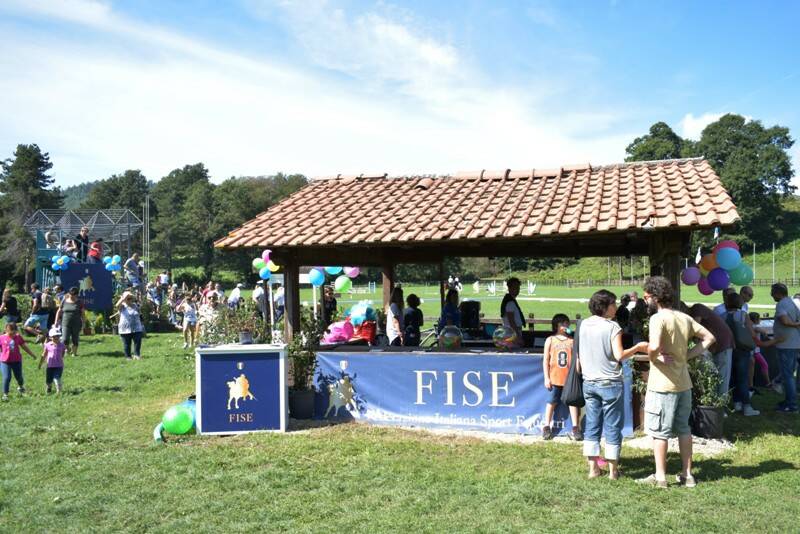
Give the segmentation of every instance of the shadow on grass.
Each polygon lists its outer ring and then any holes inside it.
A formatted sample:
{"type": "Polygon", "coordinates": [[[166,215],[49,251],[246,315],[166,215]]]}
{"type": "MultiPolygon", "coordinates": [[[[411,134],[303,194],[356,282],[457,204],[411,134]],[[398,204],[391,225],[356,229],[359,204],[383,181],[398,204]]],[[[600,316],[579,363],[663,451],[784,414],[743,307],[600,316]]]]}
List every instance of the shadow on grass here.
{"type": "Polygon", "coordinates": [[[69,388],[64,390],[63,395],[80,395],[84,393],[88,393],[109,392],[118,393],[123,391],[123,387],[119,386],[92,386],[90,387],[79,387],[69,388]]]}
{"type": "MultiPolygon", "coordinates": [[[[786,470],[795,470],[800,467],[790,462],[775,459],[763,461],[754,465],[732,465],[732,460],[725,458],[714,458],[698,459],[693,460],[693,472],[704,481],[715,481],[727,478],[739,478],[747,480],[756,478],[774,472],[786,470]]],[[[625,474],[635,479],[645,477],[653,473],[654,469],[653,458],[651,457],[626,458],[624,462],[625,474]]],[[[679,456],[671,453],[668,460],[668,473],[677,473],[681,466],[679,456]]]]}

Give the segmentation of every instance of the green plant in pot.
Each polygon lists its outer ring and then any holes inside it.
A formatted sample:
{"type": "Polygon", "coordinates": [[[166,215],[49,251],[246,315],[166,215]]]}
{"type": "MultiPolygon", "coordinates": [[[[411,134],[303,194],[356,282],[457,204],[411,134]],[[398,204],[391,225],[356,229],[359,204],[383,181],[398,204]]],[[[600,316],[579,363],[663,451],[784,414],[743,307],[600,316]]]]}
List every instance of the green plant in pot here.
{"type": "Polygon", "coordinates": [[[291,417],[298,419],[309,419],[313,416],[315,392],[313,388],[313,376],[316,369],[316,356],[321,336],[324,331],[321,321],[314,318],[311,309],[301,308],[301,330],[295,334],[287,345],[287,351],[292,379],[292,386],[289,392],[289,408],[291,417]]]}
{"type": "Polygon", "coordinates": [[[693,403],[692,416],[692,429],[694,434],[708,439],[721,439],[723,435],[724,410],[729,400],[729,393],[719,394],[718,389],[721,382],[721,377],[714,363],[708,358],[705,356],[689,361],[689,371],[692,382],[692,399],[693,403]]]}

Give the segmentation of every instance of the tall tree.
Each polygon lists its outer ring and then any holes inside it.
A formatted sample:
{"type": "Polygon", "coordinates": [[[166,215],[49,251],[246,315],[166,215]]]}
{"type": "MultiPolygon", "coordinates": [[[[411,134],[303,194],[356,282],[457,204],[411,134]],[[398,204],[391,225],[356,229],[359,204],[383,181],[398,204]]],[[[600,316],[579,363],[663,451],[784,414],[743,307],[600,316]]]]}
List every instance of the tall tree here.
{"type": "Polygon", "coordinates": [[[759,245],[765,246],[783,238],[781,198],[795,191],[790,181],[794,175],[788,151],[794,144],[788,129],[777,125],[766,129],[760,121],[746,119],[739,115],[727,114],[705,128],[695,148],[697,154],[707,159],[719,176],[737,206],[741,219],[738,229],[739,235],[759,245]]]}
{"type": "Polygon", "coordinates": [[[81,204],[81,208],[98,210],[102,209],[119,208],[129,209],[136,213],[140,213],[146,196],[150,190],[150,185],[146,177],[138,170],[127,170],[122,174],[115,174],[108,178],[97,182],[89,192],[86,198],[81,204]]]}
{"type": "Polygon", "coordinates": [[[684,147],[685,141],[679,136],[664,122],[657,122],[650,127],[648,134],[637,138],[626,148],[626,161],[645,161],[680,158],[684,147]]]}
{"type": "Polygon", "coordinates": [[[213,273],[213,265],[215,254],[213,243],[216,236],[214,223],[215,219],[215,208],[213,195],[215,186],[207,181],[198,181],[191,186],[187,193],[187,197],[180,215],[184,228],[191,229],[191,236],[182,240],[176,250],[182,253],[185,257],[190,258],[202,269],[202,278],[210,279],[213,273]]]}
{"type": "Polygon", "coordinates": [[[39,209],[59,209],[62,204],[62,196],[59,188],[53,188],[54,178],[47,173],[52,167],[48,153],[43,153],[36,143],[29,145],[19,144],[16,149],[13,157],[2,162],[2,172],[0,180],[0,260],[13,275],[22,273],[26,265],[30,265],[35,243],[28,233],[24,230],[23,225],[27,218],[39,209]]]}
{"type": "Polygon", "coordinates": [[[152,224],[154,235],[152,242],[153,252],[167,264],[168,268],[172,269],[175,256],[176,246],[187,239],[192,239],[193,229],[184,227],[184,220],[181,216],[188,193],[193,185],[199,182],[209,183],[208,171],[202,163],[187,165],[180,169],[175,169],[159,181],[153,189],[152,196],[155,212],[152,224]]]}

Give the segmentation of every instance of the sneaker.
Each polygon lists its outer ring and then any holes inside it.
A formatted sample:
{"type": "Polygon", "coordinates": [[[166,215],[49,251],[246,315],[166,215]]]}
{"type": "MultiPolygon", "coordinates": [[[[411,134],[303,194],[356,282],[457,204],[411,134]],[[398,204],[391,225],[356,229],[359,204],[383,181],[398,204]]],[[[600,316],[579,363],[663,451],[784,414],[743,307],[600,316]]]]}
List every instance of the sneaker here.
{"type": "Polygon", "coordinates": [[[678,484],[687,488],[692,488],[696,487],[697,483],[694,477],[690,475],[684,478],[682,475],[676,475],[676,481],[678,484]]]}
{"type": "Polygon", "coordinates": [[[3,394],[2,396],[2,400],[3,402],[7,402],[9,399],[8,395],[7,394],[3,394]]]}
{"type": "Polygon", "coordinates": [[[741,402],[735,402],[734,405],[734,410],[735,412],[739,412],[743,410],[743,406],[741,402]]]}
{"type": "Polygon", "coordinates": [[[188,343],[184,342],[182,347],[184,350],[188,348],[188,343]]]}
{"type": "Polygon", "coordinates": [[[655,474],[652,474],[647,477],[636,480],[636,483],[650,486],[662,489],[668,488],[668,482],[665,480],[657,480],[655,474]]]}
{"type": "Polygon", "coordinates": [[[25,394],[26,391],[24,386],[19,386],[17,389],[18,393],[21,394],[25,394]]]}
{"type": "Polygon", "coordinates": [[[784,413],[798,413],[798,409],[796,408],[790,407],[792,406],[780,405],[776,410],[777,412],[784,413]]]}
{"type": "Polygon", "coordinates": [[[776,393],[780,395],[784,393],[782,384],[778,383],[774,383],[772,386],[772,390],[776,393]]]}
{"type": "Polygon", "coordinates": [[[756,410],[749,404],[743,406],[743,415],[746,416],[756,416],[760,415],[760,411],[756,410]]]}
{"type": "Polygon", "coordinates": [[[552,431],[550,427],[548,426],[544,426],[542,432],[542,436],[544,440],[551,440],[553,437],[552,431]]]}
{"type": "Polygon", "coordinates": [[[576,441],[581,442],[579,441],[583,441],[584,436],[583,433],[580,428],[574,427],[573,426],[572,433],[572,438],[576,441]]]}

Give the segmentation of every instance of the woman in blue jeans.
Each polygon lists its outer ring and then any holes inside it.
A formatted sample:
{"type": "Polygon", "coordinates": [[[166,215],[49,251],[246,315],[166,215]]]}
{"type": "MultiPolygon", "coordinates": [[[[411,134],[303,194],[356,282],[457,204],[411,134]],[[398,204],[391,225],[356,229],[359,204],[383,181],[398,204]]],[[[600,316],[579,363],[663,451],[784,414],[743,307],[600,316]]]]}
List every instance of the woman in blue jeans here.
{"type": "Polygon", "coordinates": [[[609,466],[609,479],[616,480],[619,476],[618,464],[622,440],[622,431],[624,423],[624,397],[622,361],[635,353],[638,346],[623,351],[620,325],[612,320],[617,312],[616,295],[606,290],[600,290],[593,294],[589,302],[589,310],[593,315],[580,323],[578,335],[579,366],[582,373],[586,416],[584,435],[583,453],[587,458],[590,478],[596,478],[602,474],[598,465],[601,437],[605,437],[605,457],[609,466]]]}
{"type": "MultiPolygon", "coordinates": [[[[752,407],[750,399],[749,375],[753,356],[753,350],[735,347],[733,351],[732,361],[734,382],[733,394],[734,410],[746,416],[756,416],[761,413],[752,407]]],[[[752,338],[756,340],[757,336],[748,314],[742,310],[743,300],[737,292],[729,292],[724,298],[726,309],[726,313],[723,319],[733,332],[736,324],[744,326],[752,338]]]]}
{"type": "Polygon", "coordinates": [[[138,304],[136,304],[133,293],[125,291],[117,303],[119,315],[118,331],[123,343],[124,354],[127,359],[141,359],[141,343],[144,329],[142,323],[138,304]],[[131,354],[131,346],[133,343],[133,357],[131,354]]]}

